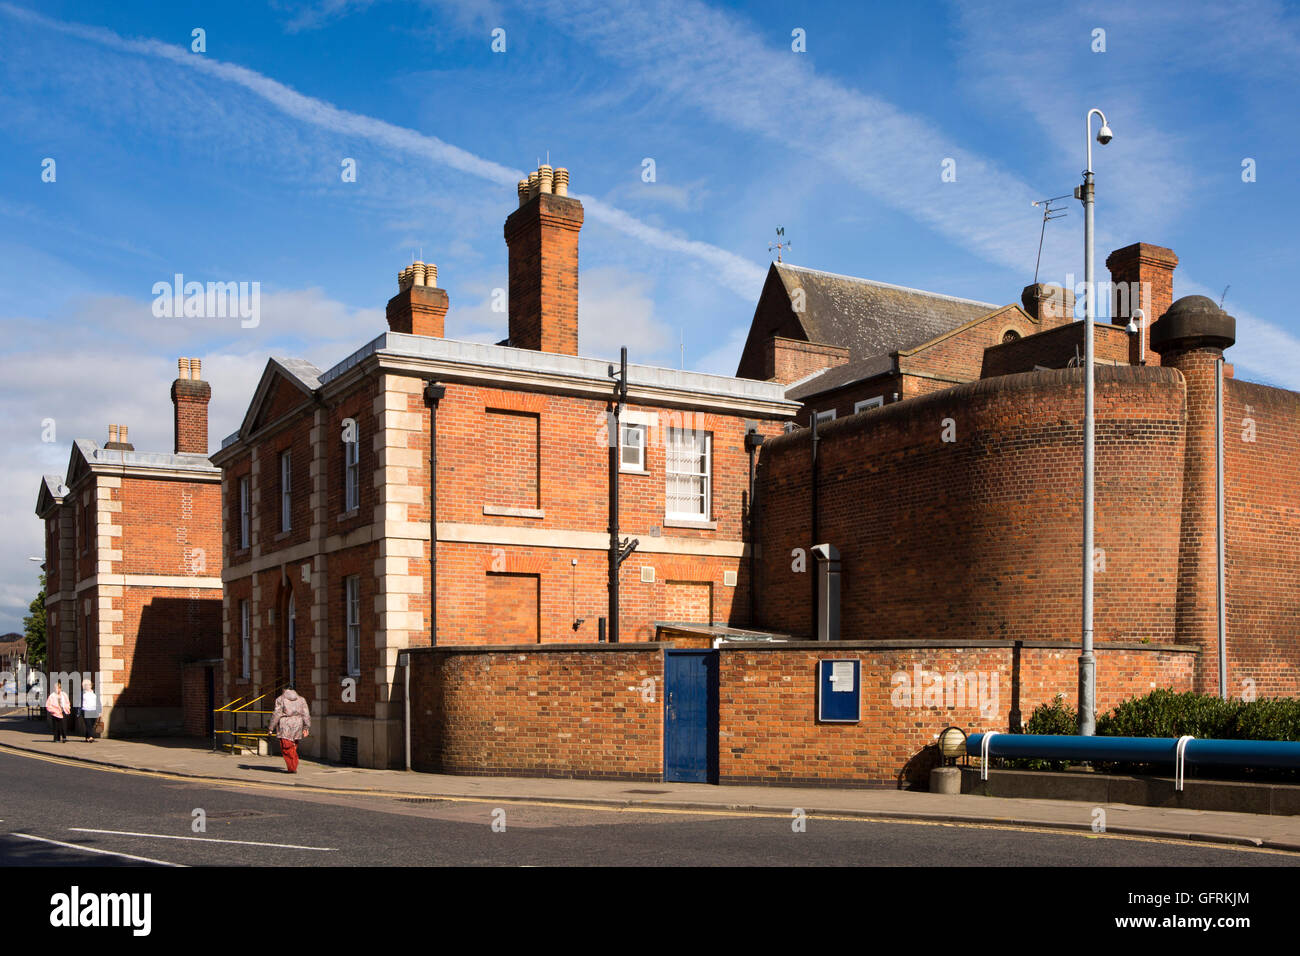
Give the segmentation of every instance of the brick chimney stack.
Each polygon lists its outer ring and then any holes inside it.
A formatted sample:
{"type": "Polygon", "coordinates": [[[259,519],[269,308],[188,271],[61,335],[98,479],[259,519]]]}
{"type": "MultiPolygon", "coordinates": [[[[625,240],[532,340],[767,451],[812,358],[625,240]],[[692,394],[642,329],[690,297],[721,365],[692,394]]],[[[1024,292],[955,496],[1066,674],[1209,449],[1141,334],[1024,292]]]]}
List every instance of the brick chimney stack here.
{"type": "Polygon", "coordinates": [[[106,450],[129,451],[134,451],[134,446],[128,440],[128,427],[124,425],[114,424],[109,424],[109,440],[104,446],[106,450]]]}
{"type": "Polygon", "coordinates": [[[1075,298],[1073,291],[1051,284],[1040,283],[1026,286],[1022,292],[1022,303],[1024,310],[1041,324],[1041,331],[1068,324],[1074,321],[1075,298]]]}
{"type": "MultiPolygon", "coordinates": [[[[208,455],[208,406],[211,396],[211,386],[201,379],[201,359],[179,358],[178,363],[178,377],[172,384],[171,395],[174,406],[175,436],[174,453],[208,455]]],[[[122,428],[122,440],[125,441],[125,428],[122,428]]]]}
{"type": "Polygon", "coordinates": [[[449,299],[445,290],[437,287],[437,268],[436,264],[417,261],[399,273],[399,293],[387,302],[386,315],[390,330],[394,332],[444,338],[445,320],[449,305],[449,299]]]}
{"type": "MultiPolygon", "coordinates": [[[[1171,249],[1139,242],[1114,251],[1107,257],[1106,264],[1111,273],[1111,320],[1113,324],[1124,326],[1129,323],[1134,308],[1144,309],[1148,329],[1172,306],[1172,277],[1179,260],[1171,249]]],[[[1157,365],[1161,363],[1160,356],[1150,347],[1150,336],[1148,331],[1147,340],[1146,365],[1157,365]]],[[[1132,350],[1133,364],[1139,364],[1142,359],[1135,344],[1132,350]]]]}
{"type": "Polygon", "coordinates": [[[520,205],[507,219],[503,230],[509,251],[509,344],[514,347],[574,355],[578,353],[578,239],[584,216],[582,203],[568,194],[569,170],[543,165],[516,186],[520,205]]]}

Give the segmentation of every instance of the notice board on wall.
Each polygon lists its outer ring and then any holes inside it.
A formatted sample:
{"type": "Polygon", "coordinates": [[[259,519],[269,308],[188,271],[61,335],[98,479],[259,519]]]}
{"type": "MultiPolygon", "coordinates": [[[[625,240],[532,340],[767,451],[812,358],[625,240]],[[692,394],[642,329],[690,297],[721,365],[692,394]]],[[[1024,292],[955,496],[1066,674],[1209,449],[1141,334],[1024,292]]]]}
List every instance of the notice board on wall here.
{"type": "Polygon", "coordinates": [[[818,661],[817,690],[817,710],[819,722],[860,722],[861,702],[860,659],[843,660],[825,659],[818,661]]]}

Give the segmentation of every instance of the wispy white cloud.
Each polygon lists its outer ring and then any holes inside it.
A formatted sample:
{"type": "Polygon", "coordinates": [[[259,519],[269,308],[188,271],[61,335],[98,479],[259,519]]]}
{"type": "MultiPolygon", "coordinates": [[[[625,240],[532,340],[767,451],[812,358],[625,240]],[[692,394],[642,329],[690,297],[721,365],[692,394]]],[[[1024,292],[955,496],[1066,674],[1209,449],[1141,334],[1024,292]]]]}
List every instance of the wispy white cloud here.
{"type": "Polygon", "coordinates": [[[87,438],[104,443],[109,422],[128,425],[132,443],[141,451],[171,451],[173,422],[169,390],[176,373],[175,356],[199,356],[213,391],[209,412],[209,441],[213,449],[240,424],[269,354],[285,354],[279,343],[309,342],[308,359],[323,367],[385,327],[381,310],[355,309],[327,297],[319,288],[272,292],[263,298],[263,322],[257,329],[235,329],[209,348],[196,349],[193,334],[174,321],[153,319],[149,300],[106,294],[78,296],[46,320],[7,319],[0,323],[0,335],[6,342],[5,375],[0,379],[0,465],[6,480],[0,484],[0,516],[10,546],[0,551],[0,620],[18,622],[36,590],[38,569],[26,556],[43,554],[42,527],[32,514],[42,474],[65,474],[72,439],[87,438]],[[57,329],[59,348],[49,348],[50,329],[57,329]]]}
{"type": "Polygon", "coordinates": [[[579,286],[579,340],[583,354],[602,356],[617,354],[619,347],[624,346],[643,363],[648,357],[662,354],[671,343],[673,333],[665,323],[656,318],[655,300],[651,283],[643,276],[615,267],[601,267],[584,271],[579,286]]]}
{"type": "MultiPolygon", "coordinates": [[[[1094,144],[1097,168],[1103,169],[1106,212],[1096,234],[1100,279],[1106,250],[1138,240],[1165,244],[1182,211],[1192,208],[1202,174],[1191,165],[1189,142],[1169,124],[1168,83],[1153,84],[1152,75],[1175,83],[1190,71],[1213,70],[1251,79],[1273,78],[1300,70],[1300,19],[1267,0],[1239,0],[1229,3],[1187,2],[1168,9],[1119,1],[1043,8],[1041,4],[957,5],[958,51],[972,89],[983,90],[991,100],[1024,110],[1041,129],[1042,139],[1063,161],[1084,156],[1084,115],[1093,105],[1105,109],[1116,136],[1104,153],[1094,144]],[[1087,40],[1096,26],[1106,31],[1107,53],[1094,53],[1087,40]],[[1121,67],[1095,71],[1097,57],[1109,57],[1121,67]],[[1007,22],[1017,23],[1013,38],[1007,34],[1007,22]],[[1146,69],[1132,69],[1140,55],[1146,69]],[[1086,86],[1078,83],[1081,75],[1092,77],[1086,86]],[[1062,43],[1066,36],[1078,37],[1077,43],[1062,43]]],[[[1239,342],[1228,355],[1231,361],[1274,384],[1300,388],[1300,337],[1246,310],[1237,309],[1239,342]]],[[[1175,295],[1196,294],[1218,297],[1184,270],[1175,273],[1175,295]]],[[[1044,255],[1054,266],[1061,262],[1059,242],[1044,255]]]]}
{"type": "MultiPolygon", "coordinates": [[[[128,39],[106,29],[55,20],[7,3],[0,3],[0,12],[33,25],[57,31],[122,52],[161,59],[245,89],[282,112],[302,122],[342,135],[361,138],[386,148],[416,156],[511,190],[524,173],[478,156],[437,137],[346,110],[301,93],[256,71],[152,39],[128,39]]],[[[596,198],[574,192],[586,208],[586,216],[651,246],[690,258],[711,271],[740,296],[752,297],[764,273],[759,265],[726,250],[647,223],[596,198]]]]}
{"type": "Polygon", "coordinates": [[[698,109],[716,122],[814,157],[846,181],[993,262],[1021,267],[1025,259],[1024,212],[1038,192],[988,157],[962,146],[923,118],[903,111],[882,99],[818,74],[804,58],[771,46],[743,18],[693,0],[658,0],[610,3],[605,0],[542,0],[529,6],[674,100],[698,109]],[[957,182],[941,181],[942,162],[949,157],[956,162],[957,182]]]}

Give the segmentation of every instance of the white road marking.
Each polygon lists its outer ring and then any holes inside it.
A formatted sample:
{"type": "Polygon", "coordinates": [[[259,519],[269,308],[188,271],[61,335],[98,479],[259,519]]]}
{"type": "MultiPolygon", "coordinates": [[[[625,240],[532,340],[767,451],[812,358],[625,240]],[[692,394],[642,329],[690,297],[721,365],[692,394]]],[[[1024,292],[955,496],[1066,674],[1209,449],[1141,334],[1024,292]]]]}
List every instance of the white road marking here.
{"type": "Polygon", "coordinates": [[[70,831],[114,835],[141,837],[148,838],[245,845],[329,852],[334,851],[338,848],[326,848],[252,841],[230,840],[215,838],[207,838],[143,833],[137,832],[82,828],[68,828],[70,831]]]}
{"type": "Polygon", "coordinates": [[[86,852],[108,855],[144,862],[173,867],[187,868],[188,865],[117,852],[99,849],[73,843],[69,843],[18,832],[14,832],[9,835],[26,839],[42,842],[86,852]]]}

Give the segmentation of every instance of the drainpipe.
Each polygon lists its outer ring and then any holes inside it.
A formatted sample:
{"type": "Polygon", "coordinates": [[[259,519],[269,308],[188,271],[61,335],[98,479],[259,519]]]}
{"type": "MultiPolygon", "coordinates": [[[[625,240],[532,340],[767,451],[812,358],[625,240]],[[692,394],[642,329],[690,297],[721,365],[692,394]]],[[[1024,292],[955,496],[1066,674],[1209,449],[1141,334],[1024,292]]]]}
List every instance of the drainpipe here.
{"type": "Polygon", "coordinates": [[[1224,477],[1223,390],[1224,360],[1221,356],[1216,362],[1216,536],[1217,592],[1217,623],[1219,691],[1221,699],[1227,700],[1226,649],[1225,564],[1224,477]]]}
{"type": "Polygon", "coordinates": [[[751,629],[757,627],[756,595],[757,589],[757,569],[756,554],[758,543],[758,520],[755,493],[756,486],[755,473],[755,456],[757,449],[763,444],[763,438],[754,427],[745,434],[745,445],[749,458],[749,535],[750,543],[749,566],[749,620],[751,629]]]}
{"type": "MultiPolygon", "coordinates": [[[[627,397],[627,348],[623,347],[620,354],[620,368],[612,401],[613,410],[609,454],[609,526],[610,540],[609,547],[608,594],[609,602],[608,643],[619,642],[619,567],[639,543],[636,539],[621,545],[619,538],[619,482],[621,442],[621,412],[627,397]]],[[[612,377],[616,374],[611,364],[608,374],[612,377]]]]}
{"type": "Polygon", "coordinates": [[[405,768],[408,772],[412,770],[411,749],[411,718],[410,681],[411,659],[409,651],[400,654],[399,662],[403,664],[404,676],[404,726],[405,748],[405,768]]]}
{"type": "MultiPolygon", "coordinates": [[[[810,482],[811,512],[811,535],[810,550],[819,539],[818,502],[818,446],[819,440],[816,414],[814,410],[811,424],[812,430],[810,446],[811,454],[811,478],[810,482]]],[[[814,572],[811,576],[811,622],[815,640],[818,604],[818,575],[814,572]]]]}
{"type": "Polygon", "coordinates": [[[437,410],[439,402],[445,397],[445,387],[433,380],[427,380],[424,392],[424,399],[430,410],[430,615],[429,635],[430,646],[437,646],[437,445],[437,410]]]}

